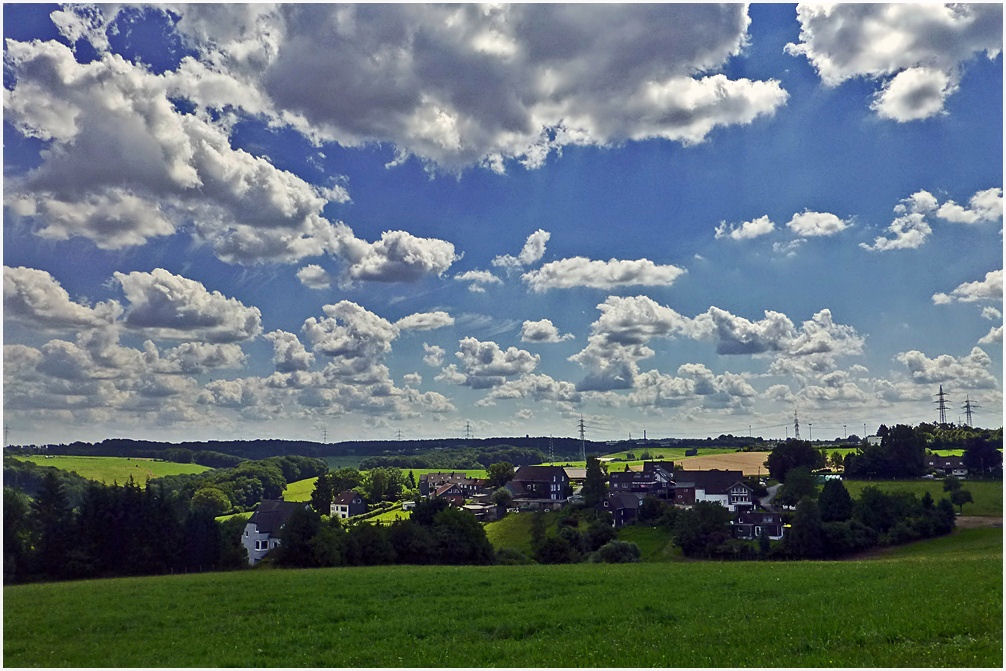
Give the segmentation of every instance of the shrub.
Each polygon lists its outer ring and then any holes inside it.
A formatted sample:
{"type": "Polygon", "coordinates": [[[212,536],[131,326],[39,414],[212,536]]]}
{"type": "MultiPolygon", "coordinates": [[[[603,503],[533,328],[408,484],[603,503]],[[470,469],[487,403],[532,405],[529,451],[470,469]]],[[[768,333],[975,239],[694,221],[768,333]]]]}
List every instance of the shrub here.
{"type": "Polygon", "coordinates": [[[506,547],[497,550],[495,556],[495,563],[499,565],[523,565],[535,563],[533,559],[519,549],[506,547]]]}
{"type": "Polygon", "coordinates": [[[604,563],[622,563],[639,562],[641,554],[639,547],[634,543],[614,540],[605,544],[598,550],[598,554],[604,563]]]}

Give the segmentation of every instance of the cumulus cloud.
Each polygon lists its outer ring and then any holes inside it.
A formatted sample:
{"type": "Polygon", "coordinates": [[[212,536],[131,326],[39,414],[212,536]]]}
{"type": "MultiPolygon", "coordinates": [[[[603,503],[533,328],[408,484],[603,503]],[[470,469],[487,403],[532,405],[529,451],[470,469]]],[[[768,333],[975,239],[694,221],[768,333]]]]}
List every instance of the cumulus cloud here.
{"type": "Polygon", "coordinates": [[[968,355],[960,357],[944,354],[931,359],[921,352],[916,350],[899,353],[893,358],[906,367],[913,382],[920,384],[952,384],[960,387],[976,389],[991,389],[996,387],[996,379],[989,371],[992,361],[987,353],[975,346],[968,355]]]}
{"type": "Polygon", "coordinates": [[[430,345],[424,342],[423,347],[424,353],[423,360],[425,364],[431,367],[438,367],[442,365],[444,360],[445,352],[444,348],[436,345],[430,345]]]}
{"type": "MultiPolygon", "coordinates": [[[[186,61],[187,92],[197,103],[222,107],[224,91],[229,103],[289,124],[314,140],[332,140],[349,147],[377,141],[395,144],[398,164],[410,156],[451,169],[480,164],[501,172],[509,159],[535,169],[553,152],[572,144],[607,146],[630,140],[661,138],[688,144],[701,142],[714,127],[744,124],[773,113],[788,97],[777,80],[732,79],[716,73],[745,46],[750,18],[742,5],[660,5],[575,7],[560,5],[397,5],[388,7],[304,5],[265,7],[184,5],[172,9],[181,17],[175,27],[199,56],[198,68],[186,61]]],[[[93,20],[71,22],[80,34],[94,34],[93,20]]]]}
{"type": "Polygon", "coordinates": [[[378,242],[370,243],[357,239],[342,238],[339,242],[339,250],[349,263],[347,272],[350,279],[384,282],[415,281],[428,274],[442,275],[457,258],[453,243],[433,238],[421,238],[404,231],[385,231],[378,242]]]}
{"type": "Polygon", "coordinates": [[[507,381],[500,385],[493,388],[480,403],[488,406],[497,400],[512,399],[531,399],[538,402],[545,401],[559,402],[576,404],[581,402],[582,396],[571,382],[557,380],[544,374],[527,373],[516,379],[507,381]]]}
{"type": "Polygon", "coordinates": [[[155,353],[157,360],[152,367],[158,372],[194,375],[203,374],[210,370],[225,369],[240,369],[245,366],[246,357],[240,346],[233,343],[217,344],[201,342],[187,342],[158,354],[154,349],[147,349],[148,356],[155,353]]]}
{"type": "Polygon", "coordinates": [[[1001,269],[988,272],[983,280],[963,283],[957,286],[950,294],[942,293],[937,293],[932,296],[933,304],[947,304],[955,301],[962,302],[993,301],[1001,302],[1003,298],[1003,272],[1001,269]]]}
{"type": "Polygon", "coordinates": [[[399,328],[385,319],[355,303],[345,300],[335,304],[325,305],[321,308],[327,316],[321,319],[310,317],[303,323],[302,330],[315,352],[334,358],[328,370],[336,377],[354,377],[358,379],[387,379],[387,372],[380,362],[391,349],[391,344],[399,335],[399,328]]]}
{"type": "Polygon", "coordinates": [[[413,372],[411,373],[407,373],[402,376],[403,383],[410,386],[417,387],[421,385],[423,379],[421,374],[417,372],[413,372]]]}
{"type": "Polygon", "coordinates": [[[878,115],[901,123],[928,118],[944,112],[944,102],[957,88],[949,75],[937,69],[924,67],[913,67],[896,74],[875,97],[871,107],[878,115]]]}
{"type": "Polygon", "coordinates": [[[511,346],[504,351],[493,341],[480,341],[470,336],[460,340],[458,350],[455,355],[462,363],[466,377],[465,384],[477,389],[493,387],[503,384],[508,377],[531,372],[539,364],[540,356],[511,346]]]}
{"type": "Polygon", "coordinates": [[[800,41],[786,46],[788,54],[806,56],[827,86],[835,86],[851,78],[864,77],[881,82],[881,88],[871,106],[881,116],[904,122],[931,117],[942,112],[946,98],[954,92],[965,63],[978,53],[994,59],[1002,48],[1002,6],[994,4],[949,5],[935,4],[846,4],[826,5],[800,4],[796,15],[801,26],[800,41]]]}
{"type": "Polygon", "coordinates": [[[1002,344],[1003,342],[1003,326],[999,326],[997,327],[992,327],[986,335],[979,339],[978,343],[983,345],[1002,344]]]}
{"type": "Polygon", "coordinates": [[[550,233],[541,229],[538,229],[528,237],[521,251],[517,257],[509,255],[496,256],[492,261],[493,266],[508,268],[518,268],[530,265],[540,260],[544,255],[547,243],[550,237],[550,233]]]}
{"type": "Polygon", "coordinates": [[[724,221],[719,224],[715,229],[715,238],[720,239],[724,237],[728,237],[734,240],[740,240],[751,239],[771,233],[776,227],[766,214],[756,219],[743,222],[738,225],[729,225],[724,221]]]}
{"type": "Polygon", "coordinates": [[[314,361],[314,355],[306,351],[305,347],[296,334],[280,330],[276,330],[265,334],[266,339],[272,342],[274,350],[273,361],[276,371],[283,373],[309,370],[314,361]]]}
{"type": "Polygon", "coordinates": [[[402,330],[414,330],[419,331],[432,330],[453,325],[455,322],[454,318],[444,311],[434,311],[432,312],[411,314],[404,317],[395,322],[395,326],[402,330]]]}
{"type": "Polygon", "coordinates": [[[140,331],[151,337],[175,339],[199,339],[214,343],[236,342],[254,337],[261,332],[261,314],[259,308],[246,306],[236,299],[226,297],[218,291],[208,291],[202,283],[157,268],[150,272],[113,273],[121,286],[129,304],[124,321],[126,327],[140,331]]]}
{"type": "Polygon", "coordinates": [[[1003,212],[1003,204],[1002,189],[997,187],[977,192],[971,197],[968,209],[951,200],[949,200],[940,206],[936,213],[941,218],[954,223],[972,224],[990,222],[994,222],[1002,218],[1003,212]]]}
{"type": "Polygon", "coordinates": [[[24,267],[4,267],[3,285],[4,299],[4,317],[44,330],[66,330],[106,326],[114,322],[123,311],[116,301],[108,301],[97,304],[93,307],[71,300],[69,295],[57,280],[47,271],[24,267]]]}
{"type": "Polygon", "coordinates": [[[920,247],[932,233],[932,229],[926,217],[938,208],[938,201],[933,195],[923,189],[902,200],[894,209],[896,216],[887,230],[891,237],[877,236],[872,245],[865,243],[859,243],[860,247],[868,251],[887,251],[903,249],[914,249],[920,247]]]}
{"type": "Polygon", "coordinates": [[[800,237],[810,237],[831,236],[845,230],[849,225],[848,221],[841,219],[832,213],[808,211],[795,214],[786,225],[800,237]]]}
{"type": "Polygon", "coordinates": [[[322,290],[330,288],[331,284],[331,278],[327,272],[320,266],[315,264],[310,264],[296,271],[297,277],[303,285],[311,289],[322,290]]]}
{"type": "Polygon", "coordinates": [[[648,286],[670,286],[686,270],[672,265],[658,265],[647,259],[631,260],[611,259],[607,261],[591,260],[584,257],[574,257],[544,264],[538,269],[523,274],[522,278],[534,292],[542,292],[552,289],[582,287],[608,289],[623,286],[643,285],[648,286]]]}
{"type": "Polygon", "coordinates": [[[521,329],[521,341],[526,342],[555,343],[575,338],[572,333],[560,335],[557,327],[548,319],[543,319],[536,321],[528,320],[524,321],[521,329]]]}
{"type": "Polygon", "coordinates": [[[485,293],[485,285],[492,284],[502,284],[502,280],[489,271],[481,270],[471,270],[454,276],[454,279],[463,282],[469,282],[469,291],[476,293],[485,293]]]}

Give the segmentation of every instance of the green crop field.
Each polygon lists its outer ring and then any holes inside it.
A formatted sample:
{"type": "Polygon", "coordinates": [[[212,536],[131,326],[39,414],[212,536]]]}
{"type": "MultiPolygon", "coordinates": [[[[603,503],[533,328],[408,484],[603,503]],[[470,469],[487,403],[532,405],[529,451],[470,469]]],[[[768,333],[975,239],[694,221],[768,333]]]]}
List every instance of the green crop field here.
{"type": "Polygon", "coordinates": [[[196,464],[186,464],[142,458],[59,455],[50,456],[38,455],[16,458],[43,466],[47,466],[75,472],[82,477],[111,485],[114,481],[121,485],[126,483],[131,475],[138,485],[145,486],[147,480],[170,475],[201,473],[211,468],[196,464]]]}
{"type": "MultiPolygon", "coordinates": [[[[921,498],[927,490],[936,502],[941,498],[949,498],[949,494],[944,492],[942,480],[921,480],[901,480],[897,481],[883,480],[870,481],[866,480],[843,480],[843,483],[852,497],[858,498],[865,487],[874,486],[886,492],[911,492],[921,498]]],[[[971,492],[974,502],[963,506],[963,515],[1001,517],[1003,509],[1003,489],[1001,481],[972,481],[964,480],[961,487],[971,492]]]]}
{"type": "Polygon", "coordinates": [[[706,562],[465,567],[403,566],[293,570],[263,570],[9,586],[4,588],[3,664],[12,667],[96,666],[387,667],[579,666],[588,667],[814,667],[819,666],[1000,667],[1003,659],[1002,544],[992,544],[989,531],[980,528],[913,545],[909,555],[840,562],[706,562]]]}
{"type": "Polygon", "coordinates": [[[283,492],[283,499],[287,501],[300,502],[310,501],[312,492],[318,477],[312,477],[287,484],[283,492]]]}

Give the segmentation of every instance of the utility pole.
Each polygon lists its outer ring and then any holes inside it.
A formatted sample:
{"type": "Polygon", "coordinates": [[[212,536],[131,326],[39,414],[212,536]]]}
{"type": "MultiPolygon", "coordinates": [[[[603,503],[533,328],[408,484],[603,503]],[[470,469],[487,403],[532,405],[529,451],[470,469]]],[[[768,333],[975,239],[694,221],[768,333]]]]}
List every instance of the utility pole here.
{"type": "Polygon", "coordinates": [[[585,452],[585,426],[582,413],[578,424],[579,434],[581,442],[581,458],[584,462],[586,461],[585,452]]]}
{"type": "Polygon", "coordinates": [[[811,441],[813,440],[812,427],[813,426],[812,423],[808,423],[809,431],[809,440],[811,441]]]}
{"type": "Polygon", "coordinates": [[[972,409],[975,408],[982,407],[975,403],[971,402],[968,395],[965,402],[963,408],[965,411],[967,423],[969,427],[973,426],[973,414],[972,409]]]}

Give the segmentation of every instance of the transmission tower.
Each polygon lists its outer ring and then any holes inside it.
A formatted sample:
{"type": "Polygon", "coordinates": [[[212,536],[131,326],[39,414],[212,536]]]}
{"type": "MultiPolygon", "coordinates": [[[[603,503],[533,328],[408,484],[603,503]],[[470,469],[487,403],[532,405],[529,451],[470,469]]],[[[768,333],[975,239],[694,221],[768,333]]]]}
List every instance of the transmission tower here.
{"type": "Polygon", "coordinates": [[[578,424],[579,434],[581,442],[581,459],[586,461],[585,452],[585,426],[582,413],[578,424]]]}
{"type": "Polygon", "coordinates": [[[554,463],[554,452],[553,439],[551,435],[549,438],[549,463],[554,463]]]}
{"type": "Polygon", "coordinates": [[[327,445],[327,426],[323,426],[325,427],[322,427],[323,438],[322,442],[327,445]]]}
{"type": "Polygon", "coordinates": [[[939,415],[939,424],[946,424],[946,412],[947,408],[946,395],[940,384],[937,396],[938,401],[933,402],[938,405],[939,415]]]}
{"type": "Polygon", "coordinates": [[[982,407],[977,404],[970,401],[969,396],[967,396],[965,403],[962,407],[965,410],[967,426],[972,427],[973,416],[972,409],[975,408],[982,407]]]}
{"type": "Polygon", "coordinates": [[[401,429],[398,429],[397,432],[397,440],[400,441],[402,440],[402,433],[401,429]]]}
{"type": "Polygon", "coordinates": [[[466,440],[470,440],[472,436],[471,431],[470,422],[466,421],[465,432],[465,438],[466,440]]]}
{"type": "Polygon", "coordinates": [[[798,415],[796,410],[794,410],[794,436],[796,440],[800,440],[800,433],[798,415]]]}

